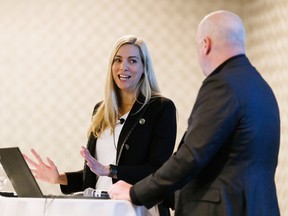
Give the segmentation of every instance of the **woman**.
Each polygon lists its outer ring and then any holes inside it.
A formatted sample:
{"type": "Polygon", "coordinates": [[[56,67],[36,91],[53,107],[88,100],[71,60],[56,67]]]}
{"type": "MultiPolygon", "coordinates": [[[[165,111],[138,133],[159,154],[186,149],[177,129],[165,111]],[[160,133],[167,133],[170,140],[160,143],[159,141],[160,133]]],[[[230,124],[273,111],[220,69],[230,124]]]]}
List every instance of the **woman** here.
{"type": "MultiPolygon", "coordinates": [[[[132,184],[137,182],[158,169],[171,155],[174,148],[176,136],[176,110],[173,102],[165,97],[161,96],[154,72],[150,56],[144,41],[133,36],[124,36],[118,40],[112,53],[110,58],[105,88],[105,95],[104,100],[96,105],[93,114],[92,123],[88,133],[89,138],[87,148],[82,147],[81,152],[82,156],[87,159],[87,163],[82,171],[59,174],[56,167],[52,161],[48,158],[48,165],[44,164],[39,155],[33,149],[32,152],[38,161],[38,164],[25,155],[26,160],[36,168],[33,172],[36,178],[49,182],[60,184],[62,193],[70,193],[84,190],[89,187],[103,190],[107,190],[114,183],[119,180],[123,180],[132,184]]],[[[163,208],[162,204],[159,208],[160,215],[169,215],[169,208],[163,208]]]]}

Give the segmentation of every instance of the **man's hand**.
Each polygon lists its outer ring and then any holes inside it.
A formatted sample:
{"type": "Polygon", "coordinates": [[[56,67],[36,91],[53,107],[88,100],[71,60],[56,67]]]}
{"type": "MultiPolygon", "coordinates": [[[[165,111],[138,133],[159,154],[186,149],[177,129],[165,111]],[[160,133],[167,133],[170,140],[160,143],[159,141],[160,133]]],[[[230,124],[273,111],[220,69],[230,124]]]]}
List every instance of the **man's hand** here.
{"type": "Polygon", "coordinates": [[[108,191],[108,193],[111,199],[120,200],[126,200],[131,201],[130,194],[130,190],[132,186],[132,185],[129,184],[121,180],[116,183],[112,185],[108,191]]]}

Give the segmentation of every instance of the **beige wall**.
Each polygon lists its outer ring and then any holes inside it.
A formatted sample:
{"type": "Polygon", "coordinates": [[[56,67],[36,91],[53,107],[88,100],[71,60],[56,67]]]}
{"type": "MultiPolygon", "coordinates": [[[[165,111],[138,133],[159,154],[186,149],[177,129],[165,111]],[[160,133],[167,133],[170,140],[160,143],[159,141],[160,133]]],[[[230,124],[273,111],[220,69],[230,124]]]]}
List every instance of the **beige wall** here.
{"type": "MultiPolygon", "coordinates": [[[[28,153],[30,148],[34,148],[44,156],[50,156],[58,166],[60,172],[70,170],[80,169],[84,163],[79,155],[79,147],[86,144],[86,134],[94,104],[102,98],[107,62],[113,43],[123,34],[135,34],[142,37],[147,42],[151,52],[160,86],[164,95],[174,100],[178,110],[178,142],[186,127],[186,121],[189,115],[199,87],[204,77],[198,67],[194,44],[194,36],[197,25],[204,15],[217,9],[227,9],[237,13],[242,17],[247,28],[247,50],[251,60],[271,85],[278,99],[282,118],[282,133],[281,148],[276,179],[282,215],[288,215],[288,208],[283,204],[288,202],[287,169],[284,165],[288,163],[284,157],[287,153],[287,138],[288,134],[287,121],[287,87],[288,79],[284,69],[288,68],[285,56],[288,50],[286,24],[288,8],[286,0],[273,1],[253,0],[214,1],[180,0],[148,0],[144,1],[126,0],[107,1],[103,0],[48,0],[0,0],[0,146],[20,146],[23,152],[28,153]]],[[[39,182],[41,187],[45,193],[59,193],[59,187],[39,182]]],[[[6,185],[9,190],[12,185],[6,185]]]]}

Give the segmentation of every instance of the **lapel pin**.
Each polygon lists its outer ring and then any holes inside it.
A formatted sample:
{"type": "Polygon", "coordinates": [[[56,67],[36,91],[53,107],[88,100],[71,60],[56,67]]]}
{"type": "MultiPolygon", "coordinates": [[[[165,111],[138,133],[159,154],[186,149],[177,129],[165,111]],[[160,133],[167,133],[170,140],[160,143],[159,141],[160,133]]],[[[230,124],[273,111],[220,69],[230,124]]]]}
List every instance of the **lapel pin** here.
{"type": "Polygon", "coordinates": [[[129,150],[129,146],[130,145],[126,144],[125,145],[126,150],[129,150]]]}
{"type": "Polygon", "coordinates": [[[139,121],[140,126],[141,125],[144,125],[145,123],[145,119],[143,118],[142,117],[139,121]]]}

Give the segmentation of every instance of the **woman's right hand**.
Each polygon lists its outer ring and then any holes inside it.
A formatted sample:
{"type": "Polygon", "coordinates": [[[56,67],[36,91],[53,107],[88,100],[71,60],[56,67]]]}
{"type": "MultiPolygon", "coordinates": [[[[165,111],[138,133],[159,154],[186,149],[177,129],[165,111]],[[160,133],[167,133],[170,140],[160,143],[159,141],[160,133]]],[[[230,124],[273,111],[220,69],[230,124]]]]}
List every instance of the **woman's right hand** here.
{"type": "Polygon", "coordinates": [[[47,158],[47,160],[48,164],[45,164],[42,159],[34,149],[31,149],[31,151],[34,156],[37,160],[37,162],[28,157],[27,155],[23,154],[24,157],[27,162],[35,168],[33,169],[31,169],[31,171],[35,178],[49,183],[58,184],[62,184],[67,185],[67,179],[65,174],[60,175],[57,168],[53,162],[50,158],[47,158]]]}

